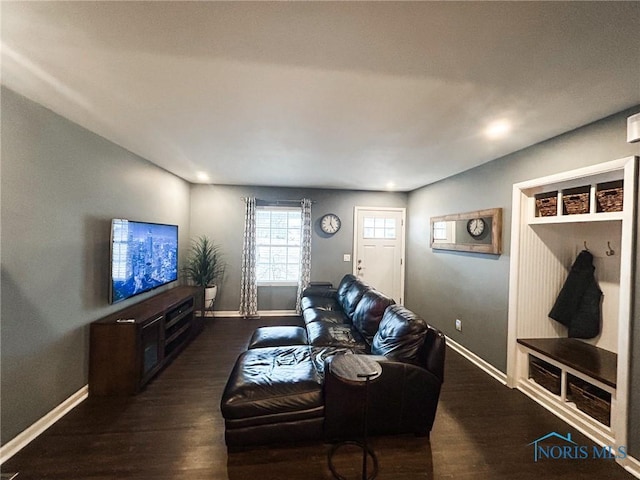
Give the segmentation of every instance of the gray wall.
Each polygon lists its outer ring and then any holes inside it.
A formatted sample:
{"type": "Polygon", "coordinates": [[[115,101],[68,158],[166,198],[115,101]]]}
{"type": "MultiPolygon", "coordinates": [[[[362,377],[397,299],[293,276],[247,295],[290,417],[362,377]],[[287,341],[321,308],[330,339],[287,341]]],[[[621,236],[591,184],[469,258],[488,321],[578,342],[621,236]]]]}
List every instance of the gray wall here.
{"type": "Polygon", "coordinates": [[[2,250],[1,281],[2,301],[0,310],[1,336],[1,403],[2,443],[8,441],[88,383],[88,326],[91,321],[150,296],[146,294],[113,306],[108,305],[109,249],[110,219],[114,217],[179,224],[181,253],[187,250],[189,213],[189,184],[144,160],[7,89],[2,89],[1,120],[1,238],[2,250]]]}
{"type": "MultiPolygon", "coordinates": [[[[640,110],[639,106],[439,182],[409,193],[407,273],[407,306],[422,315],[453,339],[502,371],[506,372],[506,353],[512,188],[513,183],[620,158],[640,154],[640,145],[626,143],[626,117],[640,110]],[[503,254],[499,256],[436,251],[429,248],[429,219],[433,216],[464,212],[493,207],[503,207],[503,254]],[[463,320],[462,332],[455,331],[454,322],[457,317],[463,320]]],[[[637,432],[640,419],[640,354],[632,355],[634,386],[631,417],[637,432]]],[[[640,327],[634,322],[634,345],[640,345],[640,327]]],[[[637,459],[640,446],[637,440],[634,446],[637,459]]]]}
{"type": "MultiPolygon", "coordinates": [[[[203,185],[193,185],[191,193],[191,236],[207,235],[222,246],[229,266],[215,306],[216,310],[237,311],[239,306],[240,278],[240,268],[243,236],[244,208],[243,196],[254,196],[259,199],[271,201],[307,198],[313,199],[312,216],[314,231],[312,239],[312,281],[329,281],[337,285],[344,274],[352,272],[352,262],[343,262],[343,254],[353,252],[353,238],[354,206],[392,207],[406,207],[407,194],[401,193],[352,191],[339,190],[305,189],[203,185]],[[342,228],[332,237],[324,236],[317,226],[321,216],[329,212],[338,214],[342,221],[342,228]]],[[[295,287],[259,287],[258,292],[258,310],[290,310],[295,308],[295,287]]]]}

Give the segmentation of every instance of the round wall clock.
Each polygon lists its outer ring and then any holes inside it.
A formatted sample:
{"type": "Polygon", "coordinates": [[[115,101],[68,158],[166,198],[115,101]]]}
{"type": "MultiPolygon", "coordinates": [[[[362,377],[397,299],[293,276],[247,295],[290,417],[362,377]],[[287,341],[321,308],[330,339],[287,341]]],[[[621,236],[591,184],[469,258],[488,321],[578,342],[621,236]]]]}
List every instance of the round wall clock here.
{"type": "Polygon", "coordinates": [[[486,225],[485,221],[481,218],[474,218],[467,221],[467,230],[470,235],[475,238],[479,237],[484,233],[486,225]]]}
{"type": "Polygon", "coordinates": [[[320,221],[320,227],[322,231],[327,234],[332,235],[336,233],[340,229],[341,225],[341,220],[336,214],[330,213],[323,216],[320,221]]]}

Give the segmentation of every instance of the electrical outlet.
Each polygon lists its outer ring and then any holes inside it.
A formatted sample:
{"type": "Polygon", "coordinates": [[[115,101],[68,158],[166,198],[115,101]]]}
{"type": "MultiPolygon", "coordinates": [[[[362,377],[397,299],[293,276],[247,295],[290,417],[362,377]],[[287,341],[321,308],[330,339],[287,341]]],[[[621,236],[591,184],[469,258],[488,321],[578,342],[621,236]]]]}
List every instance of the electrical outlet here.
{"type": "Polygon", "coordinates": [[[458,331],[462,331],[462,321],[460,319],[456,319],[455,322],[455,329],[458,331]]]}

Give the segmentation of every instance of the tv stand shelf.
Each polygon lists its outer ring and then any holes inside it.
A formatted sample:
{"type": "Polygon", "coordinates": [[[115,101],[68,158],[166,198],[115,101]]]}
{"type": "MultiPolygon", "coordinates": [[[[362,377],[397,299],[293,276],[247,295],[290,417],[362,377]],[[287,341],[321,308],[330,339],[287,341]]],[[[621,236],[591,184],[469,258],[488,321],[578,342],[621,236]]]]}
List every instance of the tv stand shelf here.
{"type": "Polygon", "coordinates": [[[202,330],[202,321],[194,315],[199,297],[199,290],[192,287],[176,287],[91,323],[90,334],[89,394],[95,396],[128,395],[137,393],[185,347],[202,330]]]}
{"type": "Polygon", "coordinates": [[[193,312],[192,306],[188,311],[181,313],[177,316],[167,321],[165,325],[165,329],[169,329],[185,318],[190,314],[193,312]]]}

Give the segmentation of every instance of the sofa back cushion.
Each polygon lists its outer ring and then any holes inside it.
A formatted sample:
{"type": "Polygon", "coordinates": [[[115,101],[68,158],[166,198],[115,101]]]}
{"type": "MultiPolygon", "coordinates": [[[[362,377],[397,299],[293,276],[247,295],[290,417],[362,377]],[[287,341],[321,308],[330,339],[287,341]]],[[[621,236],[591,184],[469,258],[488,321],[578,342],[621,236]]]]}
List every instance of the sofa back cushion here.
{"type": "Polygon", "coordinates": [[[370,345],[374,337],[377,332],[384,313],[388,306],[395,303],[393,299],[373,289],[370,289],[364,293],[361,299],[357,305],[353,314],[352,321],[354,326],[360,333],[364,337],[366,342],[370,345]]]}
{"type": "Polygon", "coordinates": [[[401,305],[390,305],[386,310],[380,323],[378,330],[373,339],[371,353],[377,355],[383,355],[393,360],[416,364],[420,364],[420,357],[425,354],[421,350],[428,328],[427,323],[423,319],[401,305]]]}
{"type": "Polygon", "coordinates": [[[338,287],[336,295],[337,300],[339,304],[342,304],[346,295],[353,283],[357,281],[357,277],[352,274],[346,274],[342,279],[338,287]]]}
{"type": "Polygon", "coordinates": [[[370,287],[358,279],[357,279],[349,285],[341,302],[341,305],[346,315],[352,320],[355,309],[366,291],[370,290],[370,287]]]}

